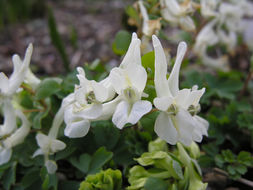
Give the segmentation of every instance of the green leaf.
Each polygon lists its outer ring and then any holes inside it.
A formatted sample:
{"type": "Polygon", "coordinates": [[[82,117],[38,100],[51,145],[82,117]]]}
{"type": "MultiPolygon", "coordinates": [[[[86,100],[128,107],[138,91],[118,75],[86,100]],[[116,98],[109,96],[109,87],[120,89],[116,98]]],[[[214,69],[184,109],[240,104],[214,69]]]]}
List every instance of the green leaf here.
{"type": "Polygon", "coordinates": [[[120,31],[116,34],[116,36],[112,46],[114,53],[118,55],[124,55],[127,51],[131,41],[131,34],[129,32],[122,30],[120,31]]]}
{"type": "Polygon", "coordinates": [[[86,154],[82,154],[79,158],[79,160],[75,159],[77,158],[72,157],[70,160],[71,164],[81,171],[85,174],[88,172],[90,163],[91,163],[91,159],[92,159],[90,155],[86,154]]]}
{"type": "Polygon", "coordinates": [[[51,40],[54,46],[55,46],[59,53],[63,61],[64,67],[66,71],[69,71],[70,69],[69,64],[70,66],[70,63],[66,52],[65,47],[58,31],[56,23],[54,16],[53,11],[49,6],[48,9],[48,24],[51,40]]]}
{"type": "Polygon", "coordinates": [[[126,11],[127,15],[132,18],[139,24],[141,23],[140,20],[139,14],[136,9],[132,6],[127,6],[126,11]]]}
{"type": "Polygon", "coordinates": [[[100,148],[96,151],[92,157],[92,158],[89,168],[88,174],[92,174],[96,173],[103,168],[101,167],[112,158],[113,154],[112,152],[108,152],[104,147],[102,147],[100,148]]]}
{"type": "Polygon", "coordinates": [[[6,172],[3,177],[1,181],[2,181],[4,189],[7,190],[9,190],[11,187],[11,185],[14,185],[16,180],[16,170],[17,162],[13,162],[15,163],[12,163],[12,165],[6,172]]]}
{"type": "Polygon", "coordinates": [[[227,168],[228,173],[231,175],[235,175],[236,173],[235,169],[232,165],[228,165],[227,168]]]}
{"type": "Polygon", "coordinates": [[[57,190],[58,188],[58,179],[56,175],[57,174],[48,174],[48,173],[45,167],[44,166],[41,170],[40,175],[43,182],[42,185],[42,189],[45,190],[50,190],[48,189],[57,190]]]}
{"type": "Polygon", "coordinates": [[[152,52],[147,53],[144,55],[143,55],[141,59],[143,67],[146,69],[149,69],[147,68],[151,69],[151,70],[153,74],[153,78],[154,78],[155,64],[155,55],[154,51],[150,51],[152,52]]]}
{"type": "Polygon", "coordinates": [[[43,99],[44,99],[56,93],[57,92],[61,89],[61,84],[60,86],[61,80],[62,79],[56,78],[47,78],[43,80],[40,84],[37,90],[35,95],[36,99],[40,100],[43,99]]]}
{"type": "Polygon", "coordinates": [[[238,156],[237,158],[238,162],[245,165],[249,167],[253,167],[253,156],[252,158],[251,153],[245,151],[241,151],[238,156]]]}
{"type": "Polygon", "coordinates": [[[225,162],[222,156],[223,155],[218,154],[220,155],[216,155],[215,158],[215,162],[218,167],[222,168],[225,162]]]}
{"type": "Polygon", "coordinates": [[[59,188],[57,189],[62,190],[77,190],[79,188],[80,184],[80,182],[74,181],[67,181],[61,180],[59,183],[59,188]]]}
{"type": "Polygon", "coordinates": [[[46,99],[45,102],[47,106],[46,110],[45,110],[41,112],[35,112],[31,113],[30,117],[29,117],[31,121],[32,119],[33,124],[32,122],[33,125],[31,126],[35,129],[41,129],[42,124],[42,120],[47,117],[49,112],[51,109],[51,103],[50,99],[46,99]]]}
{"type": "Polygon", "coordinates": [[[25,173],[24,177],[23,177],[21,182],[22,186],[22,187],[26,188],[25,189],[29,187],[39,179],[39,175],[40,171],[38,168],[34,168],[29,171],[25,173]]]}
{"type": "Polygon", "coordinates": [[[33,108],[33,101],[31,95],[26,91],[24,90],[19,93],[19,97],[21,100],[20,105],[24,107],[24,108],[31,109],[33,108]]]}
{"type": "Polygon", "coordinates": [[[175,172],[180,179],[183,179],[184,178],[181,165],[176,161],[172,159],[172,166],[175,172]]]}
{"type": "Polygon", "coordinates": [[[120,136],[120,132],[118,128],[114,127],[112,123],[110,122],[102,121],[98,121],[100,122],[96,122],[92,123],[93,128],[92,131],[94,135],[94,138],[98,147],[104,146],[108,149],[111,150],[115,147],[119,140],[120,136]]]}
{"type": "Polygon", "coordinates": [[[241,165],[238,165],[234,166],[234,168],[239,174],[244,175],[247,171],[247,167],[244,166],[240,164],[241,165]]]}
{"type": "Polygon", "coordinates": [[[222,156],[223,156],[225,161],[231,163],[233,163],[235,160],[235,155],[230,151],[232,150],[223,150],[222,152],[222,156]]]}
{"type": "Polygon", "coordinates": [[[163,180],[158,178],[150,177],[146,180],[144,187],[145,190],[168,190],[168,184],[163,180]]]}

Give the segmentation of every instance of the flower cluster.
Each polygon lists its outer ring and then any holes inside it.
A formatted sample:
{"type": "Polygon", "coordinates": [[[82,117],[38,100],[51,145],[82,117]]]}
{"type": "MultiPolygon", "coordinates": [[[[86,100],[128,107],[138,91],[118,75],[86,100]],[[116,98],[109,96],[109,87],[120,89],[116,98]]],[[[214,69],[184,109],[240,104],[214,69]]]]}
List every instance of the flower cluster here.
{"type": "Polygon", "coordinates": [[[253,17],[253,4],[245,0],[238,1],[234,0],[227,1],[211,0],[201,0],[201,15],[209,21],[201,30],[196,38],[196,41],[194,47],[194,52],[202,58],[204,64],[208,65],[212,67],[217,68],[224,70],[228,70],[227,60],[227,56],[220,56],[217,58],[213,58],[208,55],[207,51],[208,47],[220,44],[224,45],[228,51],[232,52],[237,44],[238,34],[242,33],[245,29],[246,25],[243,21],[245,17],[253,17]]]}
{"type": "Polygon", "coordinates": [[[3,113],[4,121],[0,126],[0,165],[5,163],[9,161],[11,157],[12,153],[12,148],[17,145],[23,142],[24,139],[27,135],[29,133],[31,124],[30,123],[22,111],[22,109],[19,105],[17,99],[16,101],[15,96],[20,89],[21,85],[25,80],[29,84],[33,83],[35,87],[39,79],[34,76],[29,69],[30,62],[33,48],[34,47],[30,44],[27,49],[23,62],[18,55],[14,55],[12,59],[14,67],[13,72],[9,79],[2,71],[0,74],[0,107],[3,113]],[[17,126],[17,120],[20,119],[22,124],[21,126],[17,126]],[[34,81],[34,77],[36,80],[34,81]]]}
{"type": "MultiPolygon", "coordinates": [[[[73,138],[85,136],[89,130],[91,121],[106,119],[112,117],[112,121],[120,130],[128,123],[135,125],[140,119],[144,115],[151,111],[152,107],[152,103],[141,98],[147,95],[143,92],[145,87],[147,79],[147,72],[141,64],[140,45],[140,41],[135,33],[132,36],[132,40],[128,50],[120,66],[112,69],[108,77],[101,82],[89,81],[85,76],[84,69],[78,68],[78,77],[80,84],[75,87],[75,91],[64,100],[71,103],[65,108],[64,119],[67,126],[65,129],[65,135],[73,138]]],[[[196,115],[200,111],[199,100],[204,93],[205,89],[198,90],[196,85],[191,89],[187,89],[179,90],[179,74],[180,66],[186,51],[186,45],[183,41],[179,44],[178,53],[175,64],[167,81],[167,64],[165,55],[162,47],[157,37],[153,34],[153,44],[155,52],[155,79],[154,79],[157,96],[154,100],[155,107],[161,112],[158,117],[155,124],[155,131],[159,137],[171,144],[175,144],[179,141],[186,145],[190,145],[192,141],[201,142],[203,134],[207,136],[208,122],[202,118],[196,115]]]]}
{"type": "Polygon", "coordinates": [[[193,1],[189,0],[186,0],[181,3],[177,0],[160,0],[161,8],[161,14],[164,19],[173,25],[178,26],[178,25],[183,29],[187,31],[195,31],[196,28],[193,20],[190,15],[196,10],[196,5],[193,1]]]}
{"type": "MultiPolygon", "coordinates": [[[[57,164],[50,156],[66,147],[65,143],[57,139],[60,126],[64,121],[66,125],[64,132],[65,136],[72,138],[79,138],[85,136],[88,132],[93,121],[113,119],[111,120],[117,128],[121,129],[127,124],[136,125],[143,116],[151,111],[154,105],[160,113],[155,122],[155,131],[160,138],[173,145],[180,141],[188,147],[194,141],[200,142],[203,135],[207,135],[208,122],[200,117],[196,115],[200,110],[199,101],[205,90],[204,88],[198,91],[196,85],[191,89],[187,89],[179,90],[179,74],[180,66],[186,51],[186,44],[182,41],[178,47],[178,54],[173,68],[169,78],[167,80],[167,64],[164,52],[159,40],[155,35],[152,36],[155,55],[155,77],[154,82],[157,96],[154,100],[153,104],[147,100],[143,100],[143,97],[147,98],[149,95],[144,92],[147,80],[147,73],[145,69],[142,65],[141,56],[141,41],[138,39],[137,34],[133,33],[131,42],[127,52],[121,63],[118,67],[112,69],[108,77],[99,82],[87,79],[83,68],[77,67],[79,84],[75,86],[74,92],[64,98],[60,107],[53,120],[52,125],[47,135],[40,132],[35,136],[39,147],[32,157],[43,155],[45,159],[45,165],[49,173],[54,173],[57,169],[57,164]]],[[[22,89],[21,83],[26,83],[32,89],[36,89],[41,82],[33,75],[29,68],[32,51],[32,47],[30,44],[23,62],[17,55],[13,56],[14,70],[10,78],[7,78],[2,72],[0,75],[0,101],[4,119],[4,123],[0,127],[0,164],[6,163],[10,159],[12,151],[12,147],[22,142],[29,132],[31,125],[23,112],[22,107],[15,99],[15,94],[22,89]],[[18,127],[16,123],[18,118],[22,121],[22,125],[18,127]]]]}

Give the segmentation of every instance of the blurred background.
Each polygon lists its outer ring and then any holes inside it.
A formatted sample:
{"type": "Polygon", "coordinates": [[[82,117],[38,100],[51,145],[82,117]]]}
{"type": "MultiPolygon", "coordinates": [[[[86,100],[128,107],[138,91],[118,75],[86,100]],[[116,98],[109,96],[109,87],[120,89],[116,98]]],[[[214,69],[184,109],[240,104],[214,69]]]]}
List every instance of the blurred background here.
{"type": "Polygon", "coordinates": [[[41,75],[45,74],[52,76],[64,72],[64,66],[69,64],[71,68],[75,68],[76,66],[93,60],[99,58],[103,61],[107,62],[109,60],[114,64],[118,58],[113,52],[111,48],[112,42],[116,33],[122,28],[121,24],[125,7],[134,1],[128,0],[53,0],[0,0],[0,70],[9,74],[12,70],[11,56],[15,53],[20,54],[22,57],[26,48],[29,43],[33,43],[34,49],[31,65],[34,72],[41,75]]]}

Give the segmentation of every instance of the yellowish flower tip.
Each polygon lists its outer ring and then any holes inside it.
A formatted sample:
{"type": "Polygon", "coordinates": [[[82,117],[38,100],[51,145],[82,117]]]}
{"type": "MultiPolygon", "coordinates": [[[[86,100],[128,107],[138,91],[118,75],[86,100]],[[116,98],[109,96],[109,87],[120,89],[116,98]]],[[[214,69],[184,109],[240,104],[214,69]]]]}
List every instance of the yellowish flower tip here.
{"type": "Polygon", "coordinates": [[[159,46],[160,42],[156,35],[152,35],[153,46],[155,47],[159,46]]]}
{"type": "Polygon", "coordinates": [[[187,46],[186,42],[183,41],[179,43],[178,48],[178,52],[179,50],[183,52],[182,53],[184,52],[184,54],[187,50],[187,46]]]}
{"type": "Polygon", "coordinates": [[[28,46],[27,51],[26,49],[26,54],[31,55],[33,51],[33,44],[31,42],[28,46]]]}

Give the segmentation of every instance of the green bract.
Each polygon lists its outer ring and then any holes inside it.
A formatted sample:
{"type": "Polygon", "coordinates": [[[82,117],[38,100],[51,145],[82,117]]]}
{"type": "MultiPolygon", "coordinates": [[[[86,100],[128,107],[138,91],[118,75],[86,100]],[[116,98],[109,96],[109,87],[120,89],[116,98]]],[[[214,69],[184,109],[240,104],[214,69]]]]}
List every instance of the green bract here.
{"type": "Polygon", "coordinates": [[[85,180],[80,185],[80,186],[79,190],[121,190],[122,188],[122,175],[120,171],[121,170],[117,170],[107,169],[107,170],[99,172],[99,173],[92,175],[88,175],[85,180]]]}
{"type": "Polygon", "coordinates": [[[199,150],[197,144],[192,144],[189,148],[190,154],[194,157],[190,157],[181,144],[178,144],[178,151],[168,152],[168,148],[165,142],[160,139],[158,139],[149,143],[149,152],[143,153],[140,158],[134,159],[140,164],[131,168],[129,172],[130,175],[128,179],[130,186],[127,187],[128,190],[135,190],[152,189],[153,186],[160,190],[164,190],[171,189],[169,190],[180,189],[186,189],[188,188],[192,190],[204,190],[207,186],[207,184],[202,183],[200,174],[197,167],[199,167],[195,159],[199,157],[199,150]]]}

